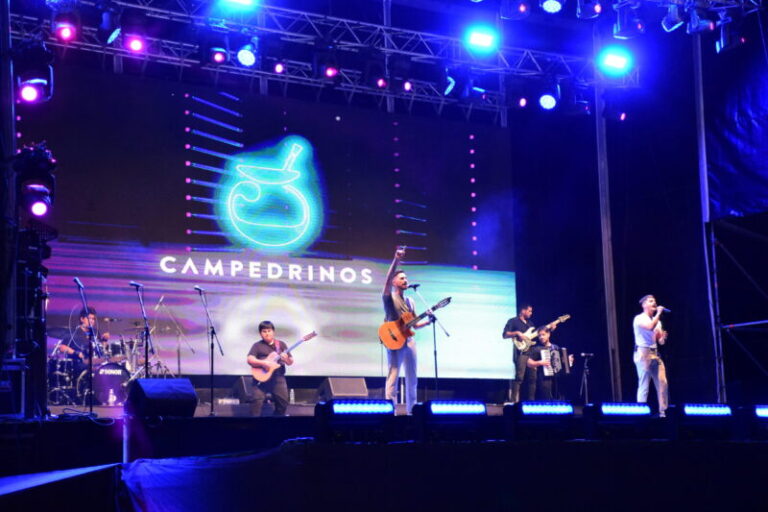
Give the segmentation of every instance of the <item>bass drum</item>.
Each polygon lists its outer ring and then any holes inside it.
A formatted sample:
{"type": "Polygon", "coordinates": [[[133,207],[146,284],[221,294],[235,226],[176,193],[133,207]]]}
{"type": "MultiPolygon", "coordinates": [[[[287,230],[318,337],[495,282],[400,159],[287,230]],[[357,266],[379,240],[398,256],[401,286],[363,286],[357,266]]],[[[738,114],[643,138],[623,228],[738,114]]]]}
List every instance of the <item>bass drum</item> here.
{"type": "MultiPolygon", "coordinates": [[[[110,405],[110,394],[114,395],[114,400],[113,405],[123,405],[127,397],[127,385],[130,378],[130,375],[123,365],[116,363],[105,363],[94,369],[93,391],[95,398],[94,404],[110,405]]],[[[84,370],[80,375],[77,381],[77,387],[78,395],[81,400],[83,405],[88,405],[89,382],[88,381],[88,370],[84,370]]]]}

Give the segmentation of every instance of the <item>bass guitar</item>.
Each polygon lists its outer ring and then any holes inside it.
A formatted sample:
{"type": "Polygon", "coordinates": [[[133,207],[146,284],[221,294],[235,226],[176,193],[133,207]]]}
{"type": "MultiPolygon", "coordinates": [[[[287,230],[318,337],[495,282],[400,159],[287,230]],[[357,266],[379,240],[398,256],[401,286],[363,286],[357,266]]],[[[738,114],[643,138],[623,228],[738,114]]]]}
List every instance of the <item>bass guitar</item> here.
{"type": "MultiPolygon", "coordinates": [[[[266,364],[269,368],[261,367],[252,367],[252,374],[254,379],[260,382],[266,382],[271,378],[275,370],[277,370],[281,365],[279,361],[281,356],[276,352],[272,352],[266,358],[258,360],[262,363],[266,364]]],[[[312,339],[318,334],[314,331],[299,339],[298,341],[288,348],[285,352],[291,352],[304,342],[312,339]]]]}
{"type": "MultiPolygon", "coordinates": [[[[520,352],[525,352],[533,346],[538,335],[537,327],[532,327],[523,333],[523,336],[527,339],[522,339],[512,338],[515,345],[520,352]]],[[[553,327],[570,319],[571,315],[567,314],[559,317],[554,321],[549,324],[545,324],[553,327]]]]}
{"type": "MultiPolygon", "coordinates": [[[[413,326],[425,317],[429,315],[429,310],[417,316],[410,312],[406,312],[402,313],[399,319],[394,321],[384,322],[379,328],[378,333],[380,341],[389,349],[393,350],[397,350],[403,347],[406,342],[407,338],[414,335],[413,326]]],[[[449,304],[453,298],[448,297],[443,299],[431,308],[432,311],[442,308],[449,304]]]]}

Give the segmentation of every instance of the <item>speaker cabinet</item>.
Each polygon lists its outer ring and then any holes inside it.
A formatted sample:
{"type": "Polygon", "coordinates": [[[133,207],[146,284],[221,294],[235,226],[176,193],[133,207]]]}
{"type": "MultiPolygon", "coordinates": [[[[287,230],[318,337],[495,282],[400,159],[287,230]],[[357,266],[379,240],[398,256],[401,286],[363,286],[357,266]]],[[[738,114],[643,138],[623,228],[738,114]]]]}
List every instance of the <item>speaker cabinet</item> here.
{"type": "Polygon", "coordinates": [[[365,379],[361,377],[327,377],[318,389],[318,400],[324,401],[341,398],[353,398],[368,399],[368,390],[366,384],[365,379]]]}
{"type": "Polygon", "coordinates": [[[125,408],[126,413],[139,417],[156,417],[160,416],[175,417],[193,417],[198,400],[196,393],[189,379],[177,378],[175,379],[138,379],[131,384],[125,408]]]}

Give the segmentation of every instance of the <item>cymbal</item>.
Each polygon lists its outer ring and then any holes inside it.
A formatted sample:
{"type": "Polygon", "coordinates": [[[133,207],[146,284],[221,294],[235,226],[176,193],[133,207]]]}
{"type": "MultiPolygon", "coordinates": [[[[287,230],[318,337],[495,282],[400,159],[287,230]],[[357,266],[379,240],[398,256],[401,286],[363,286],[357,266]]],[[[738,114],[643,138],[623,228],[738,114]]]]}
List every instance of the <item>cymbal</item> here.
{"type": "Polygon", "coordinates": [[[47,332],[47,336],[54,338],[61,339],[69,339],[71,335],[69,328],[65,327],[52,327],[48,326],[46,330],[47,332]]]}

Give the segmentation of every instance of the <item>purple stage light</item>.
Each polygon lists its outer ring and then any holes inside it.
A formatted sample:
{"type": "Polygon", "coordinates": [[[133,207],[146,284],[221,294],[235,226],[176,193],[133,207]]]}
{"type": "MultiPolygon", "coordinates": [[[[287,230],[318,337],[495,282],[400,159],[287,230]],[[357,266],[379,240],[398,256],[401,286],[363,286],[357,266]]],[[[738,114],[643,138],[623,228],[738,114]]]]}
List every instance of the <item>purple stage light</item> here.
{"type": "Polygon", "coordinates": [[[285,72],[286,68],[284,63],[279,62],[275,64],[274,68],[274,72],[277,74],[282,74],[285,72]]]}
{"type": "Polygon", "coordinates": [[[41,98],[42,94],[40,87],[33,84],[26,84],[21,87],[19,92],[20,98],[24,101],[28,103],[32,103],[37,101],[41,98]]]}
{"type": "Polygon", "coordinates": [[[47,203],[43,201],[36,201],[31,205],[30,210],[32,214],[39,217],[47,214],[49,208],[47,203]]]}
{"type": "Polygon", "coordinates": [[[627,113],[625,112],[621,112],[621,114],[619,116],[619,121],[625,121],[627,118],[627,113]]]}
{"type": "Polygon", "coordinates": [[[215,49],[211,53],[211,59],[213,63],[218,64],[222,64],[227,60],[227,56],[225,50],[215,49]]]}
{"type": "Polygon", "coordinates": [[[527,98],[524,97],[520,97],[518,101],[518,105],[520,108],[524,108],[527,106],[528,102],[527,98]]]}
{"type": "Polygon", "coordinates": [[[144,39],[138,36],[129,36],[126,42],[126,48],[131,51],[135,53],[139,53],[144,51],[146,45],[144,39]]]}
{"type": "Polygon", "coordinates": [[[472,236],[472,241],[477,241],[477,236],[472,236]]]}
{"type": "Polygon", "coordinates": [[[473,191],[470,195],[471,198],[475,198],[476,197],[476,193],[474,192],[473,191]]]}
{"type": "Polygon", "coordinates": [[[387,83],[386,79],[382,77],[377,79],[376,84],[378,88],[386,88],[388,84],[387,83]]]}
{"type": "Polygon", "coordinates": [[[471,223],[472,227],[476,227],[477,226],[477,222],[476,221],[472,221],[471,223]]]}
{"type": "Polygon", "coordinates": [[[403,82],[403,90],[407,92],[409,92],[413,89],[413,85],[411,81],[407,80],[403,82]]]}
{"type": "Polygon", "coordinates": [[[476,180],[473,176],[471,179],[470,177],[470,183],[473,183],[474,184],[476,180]]]}
{"type": "Polygon", "coordinates": [[[65,22],[59,22],[55,24],[55,29],[54,31],[57,38],[58,39],[63,42],[67,42],[71,41],[76,38],[77,31],[75,25],[69,22],[63,21],[65,22]]]}
{"type": "Polygon", "coordinates": [[[328,78],[333,78],[337,76],[339,72],[339,69],[333,66],[327,66],[325,70],[325,76],[328,78]]]}
{"type": "Polygon", "coordinates": [[[476,213],[477,209],[476,207],[471,207],[471,212],[476,213]]]}
{"type": "Polygon", "coordinates": [[[473,250],[472,253],[473,256],[477,256],[478,255],[478,251],[477,250],[473,250]]]}

